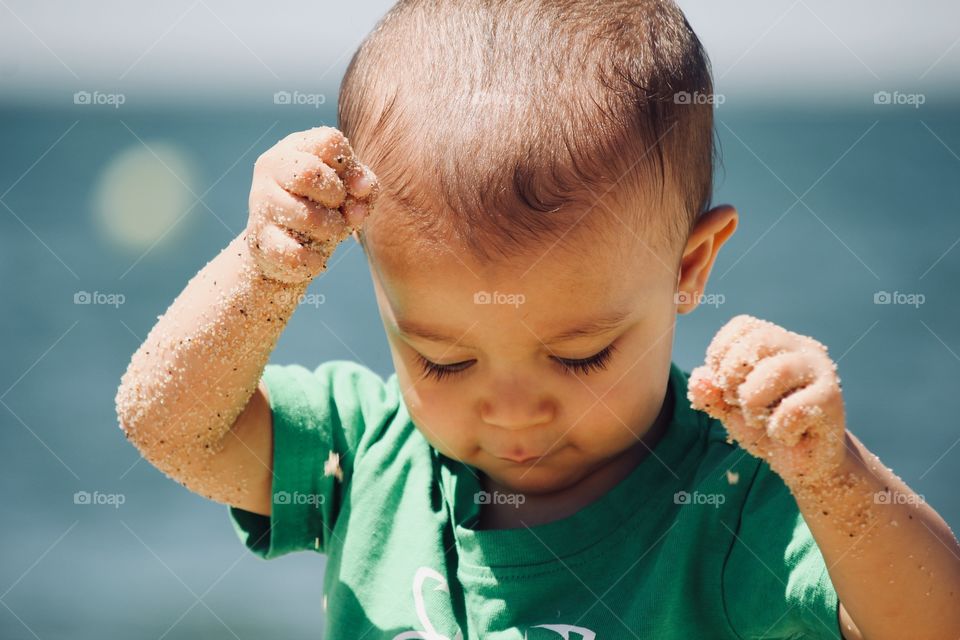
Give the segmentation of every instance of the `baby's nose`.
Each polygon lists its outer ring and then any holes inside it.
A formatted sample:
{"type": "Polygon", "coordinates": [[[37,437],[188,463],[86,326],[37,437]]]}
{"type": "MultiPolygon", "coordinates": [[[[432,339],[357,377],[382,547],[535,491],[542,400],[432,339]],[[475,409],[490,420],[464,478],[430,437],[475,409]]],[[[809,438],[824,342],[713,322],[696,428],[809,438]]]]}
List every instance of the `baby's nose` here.
{"type": "Polygon", "coordinates": [[[533,398],[526,394],[511,393],[483,401],[480,412],[481,418],[486,424],[512,430],[519,430],[546,424],[552,421],[555,413],[552,403],[545,399],[533,398]]]}

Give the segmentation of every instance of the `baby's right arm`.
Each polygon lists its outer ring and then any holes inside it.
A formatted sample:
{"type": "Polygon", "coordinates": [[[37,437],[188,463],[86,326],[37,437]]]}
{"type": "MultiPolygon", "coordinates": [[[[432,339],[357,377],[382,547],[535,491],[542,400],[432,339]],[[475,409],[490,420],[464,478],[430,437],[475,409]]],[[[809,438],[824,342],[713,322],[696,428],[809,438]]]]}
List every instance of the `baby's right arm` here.
{"type": "Polygon", "coordinates": [[[337,129],[321,127],[289,135],[256,160],[249,202],[248,227],[195,276],[158,321],[131,360],[115,397],[120,428],[148,461],[191,490],[210,499],[264,515],[271,515],[273,433],[269,399],[260,379],[272,349],[312,278],[322,271],[337,245],[362,223],[380,191],[374,174],[355,158],[347,140],[337,129]]]}

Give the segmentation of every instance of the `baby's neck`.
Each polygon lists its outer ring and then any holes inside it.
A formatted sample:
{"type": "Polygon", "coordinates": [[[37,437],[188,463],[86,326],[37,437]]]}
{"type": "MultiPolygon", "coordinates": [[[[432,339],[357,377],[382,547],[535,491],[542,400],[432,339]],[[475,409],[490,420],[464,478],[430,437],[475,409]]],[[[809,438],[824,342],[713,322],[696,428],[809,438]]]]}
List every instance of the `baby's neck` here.
{"type": "MultiPolygon", "coordinates": [[[[546,495],[527,495],[523,504],[481,504],[479,529],[497,529],[529,527],[558,520],[572,515],[604,495],[628,476],[649,453],[664,435],[672,417],[673,391],[669,390],[657,418],[641,439],[572,486],[546,495]]],[[[513,492],[501,486],[485,474],[481,474],[481,481],[485,491],[489,493],[496,491],[507,493],[513,492]]]]}

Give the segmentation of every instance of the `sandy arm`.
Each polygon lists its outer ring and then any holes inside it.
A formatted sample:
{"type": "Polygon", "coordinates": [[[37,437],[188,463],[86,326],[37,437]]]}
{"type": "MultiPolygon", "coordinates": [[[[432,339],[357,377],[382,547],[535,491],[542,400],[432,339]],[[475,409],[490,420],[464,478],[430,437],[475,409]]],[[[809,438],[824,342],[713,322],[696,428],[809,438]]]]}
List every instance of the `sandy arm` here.
{"type": "Polygon", "coordinates": [[[846,639],[891,640],[909,638],[956,640],[960,635],[960,544],[944,520],[855,437],[846,431],[847,456],[834,474],[809,486],[793,484],[790,488],[824,558],[841,603],[841,624],[846,639]]]}
{"type": "MultiPolygon", "coordinates": [[[[269,494],[270,466],[269,454],[270,434],[254,434],[267,442],[257,455],[246,455],[248,465],[263,467],[229,474],[217,473],[218,455],[230,443],[231,428],[257,390],[264,367],[278,338],[309,283],[290,284],[265,277],[256,267],[243,236],[239,236],[193,277],[150,332],[129,363],[116,395],[117,416],[126,436],[153,465],[194,492],[225,504],[250,504],[250,491],[269,494]],[[256,487],[248,487],[250,478],[259,479],[256,487]],[[236,479],[225,483],[224,476],[236,479]]],[[[265,402],[261,401],[258,408],[262,417],[265,402]]]]}

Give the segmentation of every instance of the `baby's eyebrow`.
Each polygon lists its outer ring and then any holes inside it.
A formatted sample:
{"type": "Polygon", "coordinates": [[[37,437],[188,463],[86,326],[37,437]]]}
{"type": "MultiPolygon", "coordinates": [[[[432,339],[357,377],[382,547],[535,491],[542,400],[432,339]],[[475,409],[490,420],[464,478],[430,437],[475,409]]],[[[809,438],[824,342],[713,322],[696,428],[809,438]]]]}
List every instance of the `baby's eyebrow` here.
{"type": "MultiPolygon", "coordinates": [[[[576,338],[595,336],[608,332],[617,327],[632,314],[626,310],[617,310],[579,323],[573,327],[548,337],[539,336],[544,345],[572,340],[576,338]]],[[[431,341],[452,344],[459,343],[460,339],[452,335],[454,333],[443,329],[434,328],[415,322],[397,318],[396,323],[398,331],[406,336],[415,337],[431,341]]],[[[459,336],[463,337],[463,332],[460,332],[459,336]]]]}

